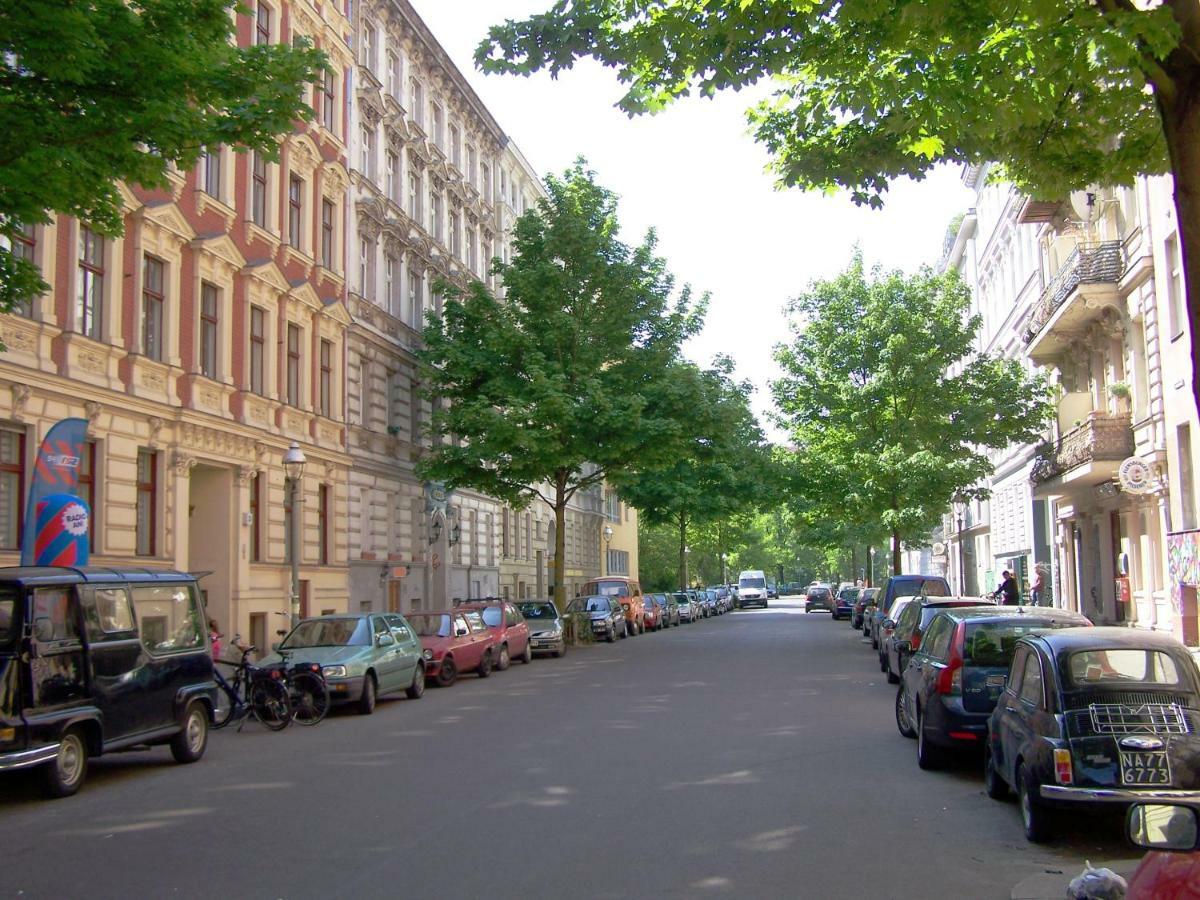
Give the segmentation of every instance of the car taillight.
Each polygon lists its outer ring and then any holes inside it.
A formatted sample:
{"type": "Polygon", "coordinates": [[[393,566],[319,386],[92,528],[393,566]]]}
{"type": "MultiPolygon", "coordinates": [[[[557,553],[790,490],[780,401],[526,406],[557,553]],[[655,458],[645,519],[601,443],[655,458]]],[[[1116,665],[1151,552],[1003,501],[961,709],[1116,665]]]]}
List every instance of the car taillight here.
{"type": "Polygon", "coordinates": [[[1069,785],[1073,783],[1073,771],[1070,751],[1067,749],[1055,749],[1053,752],[1054,757],[1055,777],[1058,784],[1063,785],[1069,785]]]}
{"type": "Polygon", "coordinates": [[[914,632],[910,639],[910,648],[912,652],[916,652],[919,648],[920,644],[920,635],[918,632],[914,632]]]}
{"type": "Polygon", "coordinates": [[[946,665],[938,675],[936,689],[936,693],[944,695],[961,695],[962,689],[962,669],[963,663],[962,648],[965,631],[965,622],[960,622],[957,626],[951,641],[950,655],[946,665]]]}

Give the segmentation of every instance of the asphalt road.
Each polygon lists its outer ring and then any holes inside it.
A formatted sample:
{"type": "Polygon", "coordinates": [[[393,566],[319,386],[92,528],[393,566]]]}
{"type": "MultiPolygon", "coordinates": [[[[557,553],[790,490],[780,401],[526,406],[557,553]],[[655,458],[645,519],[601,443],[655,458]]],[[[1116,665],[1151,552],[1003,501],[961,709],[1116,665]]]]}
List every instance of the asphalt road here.
{"type": "Polygon", "coordinates": [[[1076,836],[1043,848],[1024,842],[1015,805],[986,799],[974,760],[948,773],[922,773],[915,764],[915,744],[898,735],[892,717],[893,688],[884,682],[868,642],[824,614],[803,615],[788,598],[765,611],[748,611],[511,668],[484,681],[468,676],[449,689],[430,689],[422,700],[384,700],[371,718],[341,711],[316,728],[214,733],[205,759],[191,767],[174,765],[166,748],[94,760],[88,782],[75,798],[44,802],[28,778],[0,776],[0,844],[7,867],[0,896],[315,898],[344,897],[477,897],[1007,898],[1014,884],[1032,874],[1062,870],[1064,886],[1088,858],[1097,861],[1130,855],[1113,820],[1081,820],[1076,836]]]}

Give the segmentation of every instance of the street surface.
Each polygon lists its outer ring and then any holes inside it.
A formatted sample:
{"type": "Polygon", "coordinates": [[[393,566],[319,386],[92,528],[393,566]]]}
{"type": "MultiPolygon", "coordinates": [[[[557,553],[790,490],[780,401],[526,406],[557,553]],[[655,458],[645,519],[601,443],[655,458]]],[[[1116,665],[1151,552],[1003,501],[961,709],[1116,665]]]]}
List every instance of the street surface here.
{"type": "Polygon", "coordinates": [[[798,598],[786,598],[764,611],[746,611],[616,643],[572,650],[563,660],[538,659],[482,681],[472,676],[418,700],[385,700],[371,718],[339,711],[319,726],[270,734],[257,725],[213,734],[206,757],[195,766],[174,765],[166,748],[94,760],[87,783],[76,798],[44,802],[28,778],[0,777],[0,843],[9,862],[2,896],[128,898],[531,897],[1006,898],[1017,881],[1047,870],[1061,870],[1063,888],[1084,864],[1133,855],[1119,837],[1120,820],[1083,821],[1074,837],[1043,848],[1025,843],[1015,806],[986,799],[974,761],[948,773],[925,774],[916,767],[914,743],[899,736],[892,718],[893,693],[859,634],[823,613],[802,614],[798,598]]]}

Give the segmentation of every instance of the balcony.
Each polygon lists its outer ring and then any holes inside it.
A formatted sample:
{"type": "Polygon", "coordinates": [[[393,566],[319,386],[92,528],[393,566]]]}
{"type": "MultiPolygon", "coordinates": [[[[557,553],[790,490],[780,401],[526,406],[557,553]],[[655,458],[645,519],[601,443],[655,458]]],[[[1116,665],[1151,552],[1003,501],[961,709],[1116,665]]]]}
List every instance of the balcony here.
{"type": "MultiPolygon", "coordinates": [[[[1134,453],[1134,442],[1130,415],[1126,413],[1111,414],[1094,410],[1081,424],[1062,435],[1056,443],[1043,445],[1035,460],[1030,478],[1035,489],[1057,480],[1058,485],[1074,484],[1081,487],[1090,487],[1112,479],[1116,474],[1119,463],[1134,453]]],[[[1035,491],[1044,497],[1051,491],[1035,491]]]]}
{"type": "Polygon", "coordinates": [[[1082,336],[1092,321],[1099,318],[1105,308],[1118,306],[1120,302],[1118,284],[1127,266],[1121,241],[1106,241],[1095,243],[1081,243],[1071,254],[1045,290],[1021,327],[1021,338],[1027,346],[1027,354],[1035,363],[1046,364],[1061,354],[1064,345],[1082,336]]]}

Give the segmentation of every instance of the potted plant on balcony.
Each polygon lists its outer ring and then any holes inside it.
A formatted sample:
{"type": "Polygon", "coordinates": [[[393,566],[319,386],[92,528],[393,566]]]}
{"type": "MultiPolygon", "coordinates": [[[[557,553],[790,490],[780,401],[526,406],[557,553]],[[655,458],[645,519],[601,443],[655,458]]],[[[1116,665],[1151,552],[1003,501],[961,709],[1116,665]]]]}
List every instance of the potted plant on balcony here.
{"type": "Polygon", "coordinates": [[[1115,411],[1117,414],[1129,412],[1131,400],[1131,386],[1126,382],[1123,381],[1110,383],[1107,387],[1108,394],[1114,399],[1115,411]]]}

